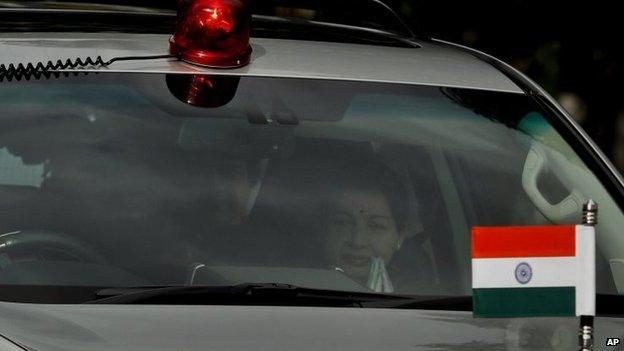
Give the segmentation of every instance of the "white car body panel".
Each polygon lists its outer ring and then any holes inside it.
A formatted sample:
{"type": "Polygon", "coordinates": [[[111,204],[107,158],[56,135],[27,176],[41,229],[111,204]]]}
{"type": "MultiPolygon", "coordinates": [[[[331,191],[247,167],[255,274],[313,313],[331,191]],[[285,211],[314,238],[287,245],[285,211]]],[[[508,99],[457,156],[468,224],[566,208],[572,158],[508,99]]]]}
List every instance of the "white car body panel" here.
{"type": "MultiPolygon", "coordinates": [[[[101,69],[113,72],[178,73],[210,73],[214,74],[369,81],[455,87],[522,93],[521,89],[496,69],[472,56],[435,43],[422,44],[422,48],[406,48],[306,41],[254,38],[252,42],[252,64],[238,69],[212,69],[190,65],[174,59],[164,59],[118,62],[101,69]]],[[[137,34],[5,34],[0,36],[0,64],[42,62],[101,56],[106,61],[114,57],[129,56],[167,55],[169,35],[137,34]]]]}
{"type": "MultiPolygon", "coordinates": [[[[298,350],[302,351],[323,350],[357,351],[378,350],[456,350],[471,351],[500,350],[521,351],[530,349],[521,346],[529,341],[532,351],[549,350],[573,350],[577,342],[578,319],[573,318],[489,319],[473,319],[471,313],[461,312],[382,309],[251,306],[67,305],[52,305],[0,303],[0,329],[5,337],[38,351],[139,351],[189,351],[298,350]]],[[[624,323],[621,319],[601,319],[596,322],[596,344],[602,346],[608,337],[621,337],[624,323]]]]}

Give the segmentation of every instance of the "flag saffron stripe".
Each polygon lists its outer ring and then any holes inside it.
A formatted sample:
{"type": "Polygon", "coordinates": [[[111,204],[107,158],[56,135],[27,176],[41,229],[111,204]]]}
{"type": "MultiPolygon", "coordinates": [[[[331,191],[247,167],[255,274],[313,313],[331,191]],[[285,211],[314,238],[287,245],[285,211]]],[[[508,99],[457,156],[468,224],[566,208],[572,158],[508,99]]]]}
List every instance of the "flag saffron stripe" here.
{"type": "Polygon", "coordinates": [[[523,227],[473,227],[471,236],[472,252],[472,258],[495,258],[518,257],[552,257],[575,256],[576,252],[575,243],[575,226],[545,226],[523,227]]]}
{"type": "Polygon", "coordinates": [[[551,316],[575,316],[576,312],[575,297],[575,287],[550,287],[548,288],[495,288],[473,289],[473,316],[478,317],[509,318],[514,317],[551,316]]]}

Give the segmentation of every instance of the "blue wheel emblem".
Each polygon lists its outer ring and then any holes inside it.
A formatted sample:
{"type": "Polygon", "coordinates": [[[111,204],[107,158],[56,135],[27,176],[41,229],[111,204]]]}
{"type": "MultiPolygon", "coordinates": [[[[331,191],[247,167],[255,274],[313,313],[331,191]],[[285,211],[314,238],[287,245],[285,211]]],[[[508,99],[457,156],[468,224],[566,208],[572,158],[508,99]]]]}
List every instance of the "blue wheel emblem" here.
{"type": "Polygon", "coordinates": [[[515,276],[517,281],[521,284],[526,284],[531,280],[532,276],[532,270],[531,266],[527,263],[523,262],[523,263],[518,264],[515,270],[515,276]]]}

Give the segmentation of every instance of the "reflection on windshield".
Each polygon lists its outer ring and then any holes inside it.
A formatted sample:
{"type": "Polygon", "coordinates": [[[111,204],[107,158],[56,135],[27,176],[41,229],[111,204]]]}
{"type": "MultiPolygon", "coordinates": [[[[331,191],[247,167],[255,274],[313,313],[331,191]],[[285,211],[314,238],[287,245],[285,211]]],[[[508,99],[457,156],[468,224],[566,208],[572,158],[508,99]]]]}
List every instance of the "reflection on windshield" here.
{"type": "Polygon", "coordinates": [[[0,95],[6,103],[0,121],[0,241],[0,284],[81,286],[230,285],[252,282],[278,282],[313,288],[423,295],[470,295],[468,231],[471,225],[548,224],[549,220],[535,207],[522,187],[523,167],[534,138],[517,129],[518,122],[535,108],[521,95],[386,84],[262,78],[242,78],[232,102],[217,108],[198,108],[184,104],[168,92],[164,75],[103,74],[0,85],[0,95]]]}
{"type": "Polygon", "coordinates": [[[21,158],[12,154],[5,147],[0,150],[0,185],[30,186],[39,188],[43,183],[45,175],[45,163],[43,162],[38,164],[30,165],[25,164],[21,158]]]}

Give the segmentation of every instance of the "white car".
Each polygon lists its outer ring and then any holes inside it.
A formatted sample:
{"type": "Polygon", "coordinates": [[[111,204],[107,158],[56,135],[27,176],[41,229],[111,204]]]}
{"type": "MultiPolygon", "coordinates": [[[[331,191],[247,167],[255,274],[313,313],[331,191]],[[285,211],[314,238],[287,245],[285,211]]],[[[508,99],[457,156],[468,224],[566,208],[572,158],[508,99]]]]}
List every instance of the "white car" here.
{"type": "Polygon", "coordinates": [[[179,11],[112,4],[49,2],[0,5],[0,202],[0,350],[58,351],[101,350],[195,351],[200,350],[571,350],[578,347],[578,318],[515,318],[477,319],[472,316],[470,232],[474,226],[524,226],[581,223],[583,204],[591,199],[599,205],[596,233],[597,316],[595,322],[595,350],[613,350],[624,329],[624,181],[601,151],[546,92],[504,62],[469,48],[417,35],[380,1],[265,2],[262,7],[246,7],[237,0],[181,0],[179,11]]]}

